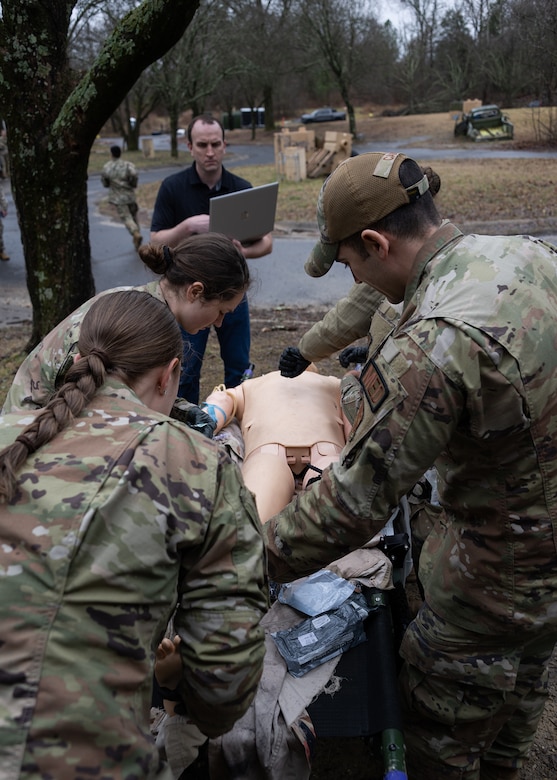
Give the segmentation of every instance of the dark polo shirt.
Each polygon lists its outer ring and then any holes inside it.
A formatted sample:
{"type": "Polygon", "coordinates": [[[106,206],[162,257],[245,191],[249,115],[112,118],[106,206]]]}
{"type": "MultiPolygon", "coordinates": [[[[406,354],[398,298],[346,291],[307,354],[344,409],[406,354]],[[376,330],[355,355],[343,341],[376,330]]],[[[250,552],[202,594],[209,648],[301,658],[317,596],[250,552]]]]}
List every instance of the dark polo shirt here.
{"type": "Polygon", "coordinates": [[[167,177],[162,181],[156,200],[152,218],[151,231],[155,232],[165,229],[171,229],[187,218],[201,214],[209,214],[209,200],[213,197],[251,188],[250,182],[231,173],[223,167],[221,180],[215,188],[211,189],[201,181],[197,173],[194,162],[192,166],[167,177]]]}

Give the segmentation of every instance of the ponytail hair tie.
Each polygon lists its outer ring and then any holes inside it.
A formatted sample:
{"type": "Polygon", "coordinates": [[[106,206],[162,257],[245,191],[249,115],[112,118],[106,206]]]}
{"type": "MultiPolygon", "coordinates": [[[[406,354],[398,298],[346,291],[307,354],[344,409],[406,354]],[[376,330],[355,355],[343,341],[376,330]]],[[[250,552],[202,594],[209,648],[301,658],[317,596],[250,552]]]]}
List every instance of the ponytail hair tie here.
{"type": "Polygon", "coordinates": [[[164,244],[163,249],[163,255],[165,264],[165,268],[167,272],[168,271],[172,263],[172,255],[170,250],[168,246],[164,244]]]}
{"type": "Polygon", "coordinates": [[[28,436],[22,433],[17,436],[15,441],[25,446],[29,454],[35,452],[37,448],[35,443],[28,438],[28,436]]]}
{"type": "Polygon", "coordinates": [[[94,348],[89,351],[89,356],[95,356],[99,358],[103,364],[106,370],[109,370],[112,366],[111,360],[103,350],[99,348],[94,348]]]}

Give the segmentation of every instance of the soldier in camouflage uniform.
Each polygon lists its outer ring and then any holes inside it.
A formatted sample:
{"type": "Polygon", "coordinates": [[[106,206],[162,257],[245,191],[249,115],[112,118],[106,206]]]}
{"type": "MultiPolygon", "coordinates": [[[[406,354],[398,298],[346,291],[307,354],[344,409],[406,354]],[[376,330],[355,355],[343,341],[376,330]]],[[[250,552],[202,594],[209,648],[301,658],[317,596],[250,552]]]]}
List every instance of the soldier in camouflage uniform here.
{"type": "Polygon", "coordinates": [[[79,339],[79,358],[67,375],[67,381],[43,411],[8,415],[0,421],[0,632],[0,774],[4,780],[48,778],[63,780],[91,777],[125,780],[173,776],[160,760],[149,727],[154,652],[172,614],[183,668],[179,689],[190,719],[211,738],[226,732],[247,709],[255,693],[262,669],[265,636],[259,622],[268,607],[263,540],[252,496],[244,486],[238,470],[221,448],[167,416],[178,386],[182,345],[178,326],[167,307],[147,293],[129,290],[99,298],[84,318],[79,339]]]}
{"type": "Polygon", "coordinates": [[[109,188],[108,201],[116,207],[120,218],[132,236],[135,248],[138,249],[142,242],[141,229],[137,218],[138,206],[134,190],[137,186],[138,179],[136,167],[130,162],[121,159],[121,148],[114,144],[110,149],[112,159],[104,165],[101,175],[102,186],[109,188]]]}
{"type": "MultiPolygon", "coordinates": [[[[181,326],[191,334],[212,324],[219,325],[226,313],[233,310],[241,300],[250,283],[249,271],[245,258],[230,239],[215,233],[190,236],[174,249],[151,244],[140,247],[141,260],[155,273],[161,275],[161,279],[136,288],[145,291],[167,304],[181,326]]],[[[41,408],[61,384],[69,366],[73,363],[82,319],[98,296],[85,303],[52,330],[21,364],[4,403],[3,412],[41,408]]],[[[205,426],[207,435],[214,429],[213,420],[195,405],[181,399],[171,415],[194,427],[205,426]]],[[[103,296],[116,290],[112,289],[99,294],[103,296]]]]}
{"type": "Polygon", "coordinates": [[[283,582],[311,572],[368,540],[381,528],[393,508],[429,466],[435,465],[439,476],[439,493],[445,512],[426,541],[420,562],[426,601],[403,638],[401,677],[409,774],[412,780],[485,780],[517,778],[532,741],[547,696],[547,666],[557,638],[557,352],[554,345],[557,314],[557,249],[528,236],[464,236],[455,226],[440,219],[418,165],[401,154],[372,154],[356,156],[341,164],[324,183],[317,206],[322,237],[307,263],[325,271],[336,261],[349,266],[356,281],[370,284],[405,308],[392,333],[372,348],[360,375],[361,397],[352,432],[338,462],[324,472],[323,478],[264,526],[271,578],[283,582]]]}
{"type": "MultiPolygon", "coordinates": [[[[377,310],[384,300],[384,296],[369,285],[354,284],[346,296],[338,301],[322,320],[314,324],[301,338],[296,347],[287,347],[280,356],[278,367],[283,376],[292,377],[298,376],[312,361],[316,363],[342,349],[339,355],[339,363],[347,369],[351,363],[363,362],[367,355],[367,346],[346,346],[359,339],[369,336],[371,322],[377,310]]],[[[433,197],[439,192],[441,185],[440,177],[430,166],[421,168],[428,179],[429,189],[433,197]]],[[[322,276],[324,271],[313,266],[308,266],[305,271],[312,276],[322,276]]]]}

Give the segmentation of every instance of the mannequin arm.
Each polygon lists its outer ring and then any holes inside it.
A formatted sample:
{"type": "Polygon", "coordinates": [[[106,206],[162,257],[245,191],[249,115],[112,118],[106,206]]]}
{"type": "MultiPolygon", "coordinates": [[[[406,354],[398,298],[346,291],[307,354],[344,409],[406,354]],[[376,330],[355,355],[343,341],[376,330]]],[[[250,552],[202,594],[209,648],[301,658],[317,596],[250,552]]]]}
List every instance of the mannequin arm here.
{"type": "Polygon", "coordinates": [[[225,389],[224,386],[215,388],[201,405],[201,408],[215,420],[216,424],[215,434],[222,430],[234,417],[241,421],[244,410],[244,397],[242,385],[233,388],[225,389]]]}

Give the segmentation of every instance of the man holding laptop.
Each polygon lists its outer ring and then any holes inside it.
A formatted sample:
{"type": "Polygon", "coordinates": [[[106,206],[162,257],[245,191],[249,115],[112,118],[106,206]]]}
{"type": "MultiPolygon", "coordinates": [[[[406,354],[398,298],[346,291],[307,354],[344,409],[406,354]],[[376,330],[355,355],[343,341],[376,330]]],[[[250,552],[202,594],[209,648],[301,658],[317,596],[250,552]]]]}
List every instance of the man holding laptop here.
{"type": "MultiPolygon", "coordinates": [[[[251,183],[229,172],[222,163],[226,147],[223,125],[208,113],[193,118],[187,129],[188,147],[194,161],[190,167],[171,175],[163,180],[156,199],[151,226],[151,241],[173,247],[190,234],[207,232],[210,228],[210,202],[212,198],[251,188],[251,183]]],[[[249,363],[250,337],[249,308],[246,297],[235,311],[226,314],[220,327],[216,328],[224,367],[224,384],[228,387],[238,386],[249,363]]],[[[207,328],[194,335],[181,331],[184,342],[184,358],[179,390],[179,395],[194,403],[199,402],[199,382],[203,357],[209,333],[207,328]]],[[[244,256],[249,259],[261,257],[272,252],[272,233],[267,233],[241,246],[244,256]]]]}

